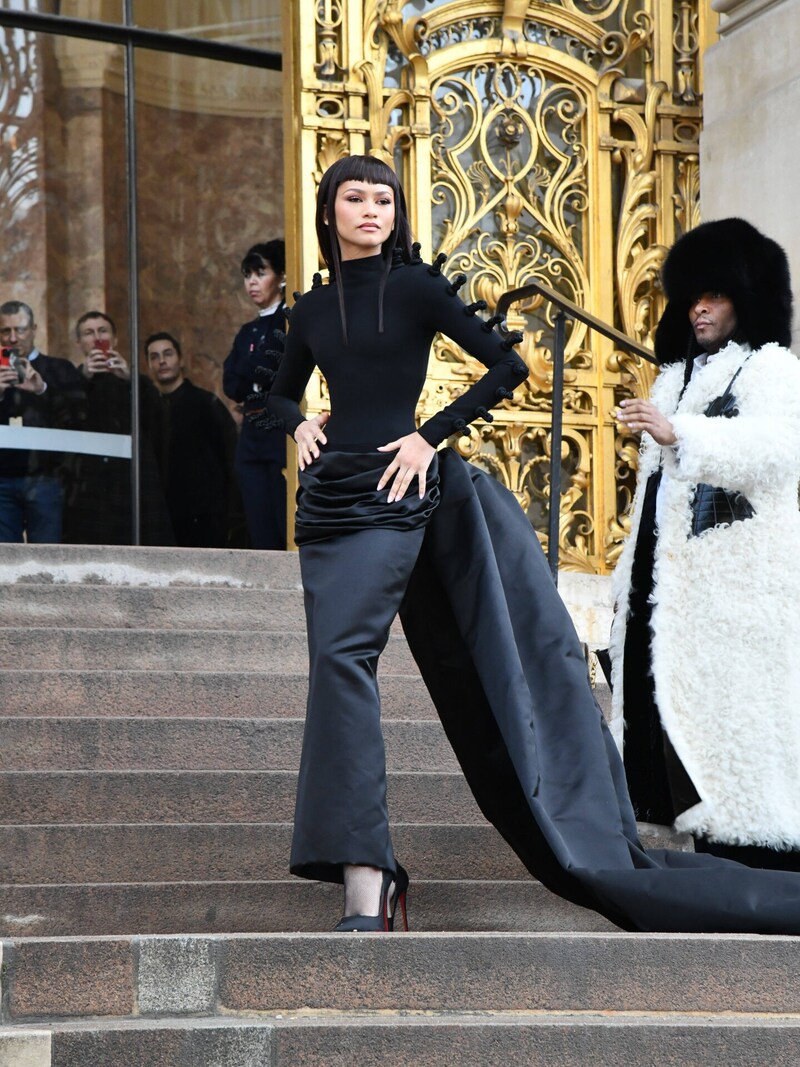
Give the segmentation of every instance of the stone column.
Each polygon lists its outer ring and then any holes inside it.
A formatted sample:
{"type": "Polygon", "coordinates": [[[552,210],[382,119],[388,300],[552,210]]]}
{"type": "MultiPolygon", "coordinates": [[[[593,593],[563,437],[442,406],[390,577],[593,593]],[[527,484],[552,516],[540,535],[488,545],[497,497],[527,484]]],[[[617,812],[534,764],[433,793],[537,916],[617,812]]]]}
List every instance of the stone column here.
{"type": "Polygon", "coordinates": [[[701,138],[701,210],[704,221],[734,215],[744,217],[783,245],[791,261],[795,298],[795,347],[800,341],[800,211],[797,206],[800,169],[800,75],[797,60],[800,49],[800,0],[712,0],[712,7],[720,13],[719,41],[705,53],[704,129],[701,138]]]}

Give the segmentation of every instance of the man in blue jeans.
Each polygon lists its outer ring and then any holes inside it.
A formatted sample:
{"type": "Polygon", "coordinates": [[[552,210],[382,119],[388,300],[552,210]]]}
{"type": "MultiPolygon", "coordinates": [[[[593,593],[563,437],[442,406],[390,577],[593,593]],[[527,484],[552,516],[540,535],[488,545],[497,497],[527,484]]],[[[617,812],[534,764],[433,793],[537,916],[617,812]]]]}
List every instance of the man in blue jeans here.
{"type": "MultiPolygon", "coordinates": [[[[69,360],[51,357],[40,352],[35,344],[36,326],[32,309],[21,301],[8,301],[0,306],[0,343],[5,357],[0,362],[0,425],[14,427],[65,428],[74,425],[83,390],[82,379],[77,369],[69,360]]],[[[64,489],[60,474],[64,455],[51,451],[9,447],[0,449],[0,542],[56,543],[61,542],[64,489]]]]}

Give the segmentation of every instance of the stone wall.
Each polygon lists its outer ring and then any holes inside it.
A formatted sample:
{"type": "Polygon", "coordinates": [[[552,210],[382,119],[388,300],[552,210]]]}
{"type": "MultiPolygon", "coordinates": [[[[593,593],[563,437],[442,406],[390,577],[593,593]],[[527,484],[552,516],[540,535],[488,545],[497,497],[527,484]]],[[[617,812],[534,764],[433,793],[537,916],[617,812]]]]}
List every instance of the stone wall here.
{"type": "MultiPolygon", "coordinates": [[[[800,309],[800,215],[797,204],[800,163],[800,68],[796,59],[800,51],[800,0],[713,0],[713,8],[721,14],[720,41],[705,53],[704,129],[701,140],[701,209],[704,220],[736,215],[746,218],[786,248],[792,267],[796,309],[800,309]]],[[[795,315],[795,347],[800,343],[800,310],[795,315]]]]}

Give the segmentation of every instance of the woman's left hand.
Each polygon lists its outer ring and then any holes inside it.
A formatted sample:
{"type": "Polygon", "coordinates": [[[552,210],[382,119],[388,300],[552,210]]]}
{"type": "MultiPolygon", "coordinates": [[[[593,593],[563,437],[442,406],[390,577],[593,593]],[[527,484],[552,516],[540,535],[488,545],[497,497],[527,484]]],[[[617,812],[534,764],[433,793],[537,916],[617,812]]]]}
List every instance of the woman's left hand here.
{"type": "Polygon", "coordinates": [[[388,497],[389,503],[402,499],[414,479],[418,478],[420,499],[424,498],[426,486],[426,473],[435,453],[435,448],[426,442],[419,433],[414,432],[378,448],[378,451],[396,451],[396,455],[385,471],[377,487],[380,492],[393,478],[388,497]]]}
{"type": "Polygon", "coordinates": [[[636,398],[622,400],[617,415],[618,419],[630,430],[638,432],[645,431],[649,433],[657,443],[663,446],[669,446],[675,444],[677,440],[671,422],[651,402],[636,398]]]}

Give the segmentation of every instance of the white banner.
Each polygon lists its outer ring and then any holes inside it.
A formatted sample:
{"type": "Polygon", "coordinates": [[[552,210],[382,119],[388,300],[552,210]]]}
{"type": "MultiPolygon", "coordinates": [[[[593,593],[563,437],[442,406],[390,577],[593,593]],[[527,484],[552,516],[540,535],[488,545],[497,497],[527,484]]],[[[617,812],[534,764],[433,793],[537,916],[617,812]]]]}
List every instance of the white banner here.
{"type": "Polygon", "coordinates": [[[10,449],[36,451],[50,451],[105,456],[115,458],[130,459],[132,454],[131,439],[128,435],[33,427],[0,425],[0,449],[10,449]]]}

